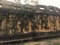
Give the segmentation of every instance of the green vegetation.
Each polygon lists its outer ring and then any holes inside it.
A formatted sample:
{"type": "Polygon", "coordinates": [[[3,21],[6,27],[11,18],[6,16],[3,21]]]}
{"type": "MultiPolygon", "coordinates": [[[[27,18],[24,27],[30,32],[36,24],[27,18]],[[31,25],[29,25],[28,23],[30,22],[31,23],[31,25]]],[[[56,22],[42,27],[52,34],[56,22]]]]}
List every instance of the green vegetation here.
{"type": "Polygon", "coordinates": [[[60,43],[54,43],[54,45],[60,45],[60,43]]]}
{"type": "Polygon", "coordinates": [[[39,44],[34,44],[37,45],[41,45],[39,44]]]}

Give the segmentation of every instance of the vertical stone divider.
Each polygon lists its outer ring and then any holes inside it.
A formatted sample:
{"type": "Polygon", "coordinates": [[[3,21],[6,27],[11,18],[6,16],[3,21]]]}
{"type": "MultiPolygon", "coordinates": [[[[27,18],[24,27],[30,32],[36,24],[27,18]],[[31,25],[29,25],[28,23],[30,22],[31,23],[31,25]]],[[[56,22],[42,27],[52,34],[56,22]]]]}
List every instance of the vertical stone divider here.
{"type": "Polygon", "coordinates": [[[7,25],[9,32],[8,30],[9,33],[8,34],[9,36],[14,34],[13,23],[13,16],[14,15],[10,14],[8,20],[8,24],[7,25]]]}
{"type": "Polygon", "coordinates": [[[56,26],[57,30],[60,30],[60,26],[59,21],[60,20],[58,15],[56,18],[56,26]]]}
{"type": "Polygon", "coordinates": [[[32,26],[30,25],[32,25],[31,21],[29,21],[28,26],[29,32],[32,32],[32,26]]]}
{"type": "Polygon", "coordinates": [[[21,32],[21,28],[20,24],[21,26],[21,21],[19,19],[17,22],[17,29],[16,33],[20,33],[21,32]]]}
{"type": "Polygon", "coordinates": [[[51,30],[51,20],[49,15],[48,17],[48,28],[50,32],[51,30]]]}
{"type": "Polygon", "coordinates": [[[2,27],[1,30],[2,28],[1,33],[1,34],[5,34],[6,32],[6,19],[5,17],[2,21],[2,25],[1,23],[2,27]]]}

